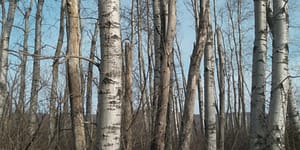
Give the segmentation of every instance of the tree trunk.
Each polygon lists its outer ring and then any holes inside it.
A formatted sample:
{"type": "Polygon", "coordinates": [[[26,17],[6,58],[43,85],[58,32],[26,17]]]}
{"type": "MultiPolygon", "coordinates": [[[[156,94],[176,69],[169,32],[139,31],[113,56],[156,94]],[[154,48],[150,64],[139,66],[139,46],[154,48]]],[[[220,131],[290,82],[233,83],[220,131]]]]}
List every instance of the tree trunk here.
{"type": "Polygon", "coordinates": [[[221,30],[222,29],[218,28],[216,29],[217,39],[217,44],[219,59],[219,99],[220,103],[219,110],[220,111],[219,116],[219,130],[218,134],[219,134],[218,138],[219,138],[218,144],[219,150],[224,150],[224,142],[225,134],[224,136],[225,128],[225,55],[223,47],[223,40],[221,30]]]}
{"type": "Polygon", "coordinates": [[[242,49],[243,51],[242,44],[242,28],[241,30],[242,22],[242,1],[244,0],[238,0],[237,3],[238,7],[237,12],[238,18],[237,16],[238,30],[238,51],[236,51],[237,64],[238,68],[238,80],[239,104],[239,121],[241,125],[241,126],[244,130],[247,128],[246,123],[245,101],[244,90],[244,83],[243,58],[242,54],[243,56],[242,49]]]}
{"type": "MultiPolygon", "coordinates": [[[[21,74],[20,81],[20,88],[19,97],[18,106],[18,110],[21,114],[24,113],[25,109],[25,97],[26,81],[26,77],[27,55],[23,55],[22,58],[20,66],[21,67],[20,76],[21,74]]],[[[28,52],[28,46],[29,28],[29,18],[31,13],[33,2],[33,0],[30,0],[30,3],[28,8],[24,15],[24,33],[23,48],[23,52],[26,53],[28,52]]]]}
{"type": "Polygon", "coordinates": [[[213,36],[211,23],[210,16],[209,6],[209,2],[207,2],[207,7],[206,5],[208,15],[207,40],[205,47],[204,54],[204,90],[205,106],[205,110],[206,130],[207,146],[207,150],[216,150],[216,115],[215,106],[216,104],[214,96],[215,96],[214,81],[214,62],[213,41],[213,36]]]}
{"type": "Polygon", "coordinates": [[[265,95],[266,83],[265,79],[266,65],[267,38],[267,21],[266,10],[267,0],[258,0],[254,2],[255,8],[255,39],[253,51],[253,55],[252,78],[252,93],[251,104],[250,139],[250,145],[251,149],[256,150],[264,149],[267,145],[265,135],[266,128],[265,107],[265,95]]]}
{"type": "Polygon", "coordinates": [[[160,88],[160,84],[161,78],[160,80],[161,64],[161,50],[162,52],[161,43],[161,22],[160,5],[161,1],[159,0],[153,0],[152,6],[153,8],[153,13],[154,31],[154,51],[155,57],[154,76],[154,87],[153,85],[154,91],[153,95],[152,108],[152,133],[153,137],[155,134],[154,130],[155,126],[156,116],[157,112],[158,102],[160,88]]]}
{"type": "Polygon", "coordinates": [[[9,44],[10,36],[14,19],[15,11],[17,4],[17,0],[13,0],[9,1],[9,8],[8,13],[6,18],[5,6],[4,1],[1,1],[2,9],[2,31],[1,35],[0,52],[0,121],[5,118],[4,114],[5,108],[4,108],[7,102],[7,82],[8,62],[8,56],[9,44]]]}
{"type": "MultiPolygon", "coordinates": [[[[79,59],[79,64],[80,76],[81,88],[82,102],[83,107],[84,105],[85,96],[86,84],[85,75],[83,67],[83,63],[81,59],[79,59]]],[[[79,23],[80,35],[83,35],[84,33],[84,26],[82,22],[82,19],[80,11],[81,7],[81,0],[78,0],[78,11],[79,23]]],[[[82,56],[82,44],[84,40],[84,36],[80,36],[79,45],[79,56],[82,56]]]]}
{"type": "Polygon", "coordinates": [[[32,136],[34,134],[36,129],[37,129],[37,120],[38,102],[38,95],[40,88],[40,60],[39,56],[41,55],[41,51],[42,47],[41,42],[41,36],[42,16],[42,12],[44,1],[45,0],[38,0],[36,16],[35,33],[35,42],[34,53],[33,72],[31,89],[30,106],[30,132],[32,136]]]}
{"type": "MultiPolygon", "coordinates": [[[[209,1],[203,0],[205,1],[201,1],[200,6],[200,22],[199,27],[195,27],[196,33],[196,44],[194,47],[189,69],[188,79],[186,93],[186,97],[184,107],[184,112],[181,123],[180,138],[180,143],[178,148],[182,150],[186,149],[190,149],[190,145],[192,129],[194,112],[194,107],[195,99],[197,84],[199,77],[200,64],[204,49],[203,49],[205,45],[207,38],[208,20],[209,22],[208,16],[209,18],[209,1]]],[[[194,15],[198,15],[196,11],[194,15]]],[[[198,22],[196,18],[194,22],[198,22]]],[[[196,7],[198,6],[193,6],[196,7]]]]}
{"type": "MultiPolygon", "coordinates": [[[[54,59],[53,63],[52,76],[52,82],[50,96],[50,118],[49,122],[50,122],[49,128],[50,132],[49,139],[49,144],[51,144],[53,142],[55,134],[56,114],[56,101],[58,98],[57,88],[58,76],[59,63],[59,59],[58,59],[60,55],[63,43],[64,35],[64,26],[65,24],[64,19],[65,15],[64,11],[65,7],[65,0],[63,0],[61,1],[60,18],[60,23],[58,40],[55,55],[56,58],[57,56],[57,59],[54,59]]],[[[56,143],[52,144],[55,145],[56,143]]]]}
{"type": "Polygon", "coordinates": [[[205,119],[204,108],[204,100],[203,93],[202,78],[200,74],[199,73],[199,78],[197,82],[197,86],[198,98],[199,109],[200,119],[200,127],[202,135],[206,134],[205,133],[205,121],[204,117],[205,119]]]}
{"type": "Polygon", "coordinates": [[[174,131],[177,132],[174,130],[175,125],[173,124],[174,122],[172,121],[174,118],[175,113],[173,105],[174,97],[174,81],[175,83],[174,74],[174,66],[176,66],[172,64],[174,64],[174,52],[173,50],[170,56],[170,70],[171,70],[170,74],[169,97],[168,105],[167,116],[166,134],[166,137],[165,150],[170,150],[174,149],[173,147],[173,143],[175,143],[173,140],[174,135],[175,137],[174,131]]]}
{"type": "Polygon", "coordinates": [[[143,120],[145,130],[146,134],[149,130],[149,127],[147,111],[147,100],[146,95],[147,97],[147,91],[146,84],[147,80],[145,68],[144,57],[142,46],[142,25],[141,6],[141,2],[140,0],[136,0],[137,6],[137,18],[138,16],[137,22],[137,26],[138,42],[137,40],[138,46],[138,58],[139,74],[139,78],[140,96],[141,94],[140,98],[142,106],[143,120]]]}
{"type": "Polygon", "coordinates": [[[124,88],[124,92],[123,111],[123,124],[122,122],[123,128],[123,134],[124,150],[131,150],[133,145],[131,144],[133,143],[132,138],[132,130],[131,126],[132,122],[132,98],[132,64],[133,52],[133,48],[131,44],[127,43],[125,43],[125,69],[124,71],[125,75],[124,80],[125,78],[124,84],[125,82],[124,88]]]}
{"type": "Polygon", "coordinates": [[[273,8],[274,12],[273,23],[274,30],[273,37],[273,45],[272,68],[272,74],[271,97],[269,113],[269,130],[270,134],[269,143],[272,150],[281,150],[285,149],[285,143],[284,139],[285,135],[285,119],[287,108],[287,94],[289,89],[288,76],[288,16],[288,6],[287,1],[283,0],[273,0],[273,8]]]}
{"type": "MultiPolygon", "coordinates": [[[[92,121],[92,104],[93,80],[93,70],[94,64],[92,63],[94,62],[89,62],[88,67],[87,83],[86,100],[86,114],[85,119],[87,123],[86,126],[87,132],[86,138],[88,148],[92,148],[93,126],[92,121]]],[[[91,43],[90,54],[89,58],[92,61],[94,60],[96,47],[97,38],[99,35],[99,27],[98,22],[99,24],[98,20],[95,24],[95,27],[91,43]]]]}
{"type": "Polygon", "coordinates": [[[106,150],[111,149],[119,149],[120,147],[121,116],[122,82],[122,55],[121,46],[120,23],[120,0],[99,0],[99,10],[100,26],[101,48],[100,83],[97,116],[97,139],[96,149],[106,150]]]}
{"type": "Polygon", "coordinates": [[[233,61],[234,61],[233,58],[234,52],[236,57],[236,62],[239,70],[239,66],[238,47],[238,42],[236,33],[235,21],[233,17],[234,17],[233,10],[233,4],[230,3],[233,1],[226,1],[226,6],[228,10],[229,15],[229,19],[231,27],[231,31],[229,31],[233,34],[228,35],[228,39],[232,38],[230,37],[232,36],[234,47],[233,49],[231,46],[230,50],[231,49],[230,61],[231,73],[233,89],[233,95],[234,107],[233,105],[234,111],[234,120],[235,118],[234,126],[238,127],[239,128],[241,124],[240,112],[241,112],[241,97],[240,95],[236,95],[240,93],[240,89],[239,88],[241,84],[240,83],[240,75],[238,71],[238,85],[236,85],[235,74],[234,66],[233,61]]]}
{"type": "Polygon", "coordinates": [[[169,96],[170,71],[170,63],[169,61],[172,53],[174,36],[175,36],[176,26],[176,0],[166,0],[161,2],[161,9],[162,9],[161,13],[162,21],[161,44],[163,51],[162,49],[161,62],[161,70],[160,77],[161,75],[160,90],[160,95],[159,99],[155,125],[155,133],[154,140],[151,146],[152,149],[161,150],[165,148],[166,121],[167,117],[167,111],[169,96]]]}
{"type": "Polygon", "coordinates": [[[85,150],[86,148],[85,136],[84,125],[84,121],[81,90],[80,80],[79,59],[78,57],[80,53],[79,50],[80,35],[79,34],[80,30],[79,27],[78,0],[67,0],[68,20],[68,24],[69,26],[67,39],[68,43],[67,59],[68,57],[67,63],[68,85],[70,97],[71,115],[72,124],[73,140],[73,148],[76,150],[85,150]]]}
{"type": "Polygon", "coordinates": [[[295,140],[295,149],[300,149],[300,142],[299,144],[300,138],[300,121],[298,108],[296,99],[294,93],[293,88],[291,86],[291,79],[289,79],[290,85],[289,83],[290,88],[288,92],[288,117],[289,121],[291,124],[291,129],[290,129],[292,132],[292,136],[290,137],[294,138],[289,140],[295,140]]]}

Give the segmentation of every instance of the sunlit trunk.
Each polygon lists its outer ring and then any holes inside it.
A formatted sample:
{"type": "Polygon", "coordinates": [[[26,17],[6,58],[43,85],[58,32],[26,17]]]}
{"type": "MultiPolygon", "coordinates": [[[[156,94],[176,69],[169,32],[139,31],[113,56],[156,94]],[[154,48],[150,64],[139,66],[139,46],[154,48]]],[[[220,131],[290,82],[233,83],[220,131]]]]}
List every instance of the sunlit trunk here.
{"type": "Polygon", "coordinates": [[[172,53],[173,47],[173,42],[175,34],[176,28],[176,0],[163,0],[165,1],[161,1],[161,17],[162,23],[161,30],[162,28],[161,37],[162,54],[161,57],[161,70],[160,74],[161,78],[160,85],[160,91],[157,111],[155,125],[154,140],[152,143],[151,148],[154,149],[159,150],[163,150],[165,147],[166,125],[167,111],[169,96],[170,73],[170,67],[169,61],[172,53]]]}
{"type": "Polygon", "coordinates": [[[273,45],[272,68],[272,75],[271,96],[269,114],[269,136],[270,134],[269,140],[269,144],[272,150],[281,150],[285,149],[285,142],[284,138],[286,129],[285,128],[287,108],[287,102],[288,96],[287,94],[289,89],[288,70],[288,41],[289,43],[288,34],[288,6],[287,1],[283,0],[273,0],[273,9],[274,13],[273,20],[273,30],[274,28],[273,36],[273,45]]]}
{"type": "Polygon", "coordinates": [[[70,100],[71,112],[72,127],[73,135],[73,148],[76,150],[85,150],[86,148],[85,136],[84,125],[84,121],[82,101],[80,76],[79,63],[80,63],[79,59],[80,51],[79,53],[80,47],[79,49],[80,36],[79,32],[80,32],[79,26],[78,1],[76,0],[68,0],[67,3],[68,17],[67,19],[69,27],[68,30],[67,42],[68,46],[67,53],[67,59],[68,57],[67,64],[68,84],[70,100]]]}
{"type": "Polygon", "coordinates": [[[255,16],[255,39],[253,51],[252,79],[252,91],[251,104],[250,139],[251,140],[250,145],[251,149],[256,150],[260,150],[265,148],[267,143],[266,142],[265,132],[266,132],[265,104],[265,95],[266,83],[265,79],[266,65],[267,38],[268,31],[267,30],[267,19],[266,10],[267,0],[258,0],[254,2],[255,16]]]}
{"type": "Polygon", "coordinates": [[[121,125],[121,109],[122,89],[122,53],[121,46],[120,23],[120,0],[99,0],[99,13],[100,25],[101,51],[100,78],[99,83],[100,84],[98,93],[99,93],[98,103],[97,118],[97,128],[96,149],[102,150],[119,149],[120,147],[121,125]]]}

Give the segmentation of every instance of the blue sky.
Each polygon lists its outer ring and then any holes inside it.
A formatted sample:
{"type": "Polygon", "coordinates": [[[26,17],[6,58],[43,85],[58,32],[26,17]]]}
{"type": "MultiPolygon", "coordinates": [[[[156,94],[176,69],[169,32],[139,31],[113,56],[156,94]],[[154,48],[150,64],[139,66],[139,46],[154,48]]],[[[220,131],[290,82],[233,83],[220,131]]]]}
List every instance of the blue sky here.
{"type": "MultiPolygon", "coordinates": [[[[194,25],[194,20],[189,7],[186,5],[189,0],[177,0],[177,16],[178,20],[177,35],[181,48],[182,57],[185,73],[187,76],[190,57],[193,49],[193,44],[195,40],[194,25]]],[[[44,5],[43,13],[44,15],[43,19],[42,34],[43,35],[42,40],[43,45],[46,45],[42,52],[45,55],[53,55],[55,51],[54,47],[56,46],[58,33],[60,2],[61,1],[55,0],[46,1],[44,5]]],[[[300,1],[289,1],[290,11],[290,71],[292,75],[300,75],[300,66],[298,62],[300,55],[298,51],[300,47],[300,21],[297,19],[300,14],[299,8],[300,6],[300,1]]],[[[251,83],[251,71],[250,73],[252,57],[251,56],[254,38],[253,32],[253,1],[249,1],[247,6],[249,18],[242,24],[243,28],[248,31],[244,35],[244,44],[245,75],[247,79],[247,84],[250,89],[251,83]]],[[[82,0],[82,8],[81,12],[83,17],[82,21],[84,25],[83,52],[81,53],[85,56],[88,56],[90,44],[90,33],[93,32],[93,27],[95,20],[91,18],[97,18],[97,5],[96,0],[82,0]]],[[[23,38],[23,32],[17,28],[13,28],[12,33],[12,37],[10,43],[11,49],[16,50],[22,49],[21,45],[23,38]]],[[[226,11],[224,1],[219,1],[215,0],[219,3],[217,4],[218,22],[224,29],[226,31],[228,27],[228,22],[226,19],[226,11]]],[[[31,23],[30,25],[29,52],[33,53],[34,32],[35,4],[34,4],[30,19],[31,23]]],[[[47,81],[51,81],[51,70],[52,60],[42,61],[42,77],[47,81]]],[[[49,84],[41,91],[40,95],[42,101],[46,108],[47,104],[47,100],[49,97],[49,84]]],[[[29,65],[28,74],[27,90],[30,91],[32,58],[28,58],[28,67],[29,65]]],[[[19,10],[16,11],[15,25],[18,26],[23,27],[23,18],[20,14],[19,10]]],[[[10,55],[10,64],[19,64],[19,59],[14,56],[10,55]]],[[[22,9],[29,4],[29,0],[19,2],[20,9],[22,9]]],[[[122,8],[131,4],[129,0],[121,0],[122,8]]],[[[94,91],[94,111],[96,107],[97,93],[94,91]]],[[[295,79],[295,86],[300,86],[300,79],[295,79]]],[[[63,89],[64,81],[63,77],[61,77],[61,90],[63,89]]],[[[63,64],[60,70],[62,75],[64,75],[63,64]]],[[[15,71],[11,70],[11,76],[15,75],[15,71]]],[[[195,103],[196,113],[198,109],[198,104],[195,103]]],[[[268,54],[270,59],[271,54],[269,49],[268,54]]],[[[29,98],[30,94],[28,91],[27,95],[27,99],[29,98]]],[[[95,75],[99,74],[95,68],[95,75]]],[[[83,66],[87,66],[85,62],[83,66]]],[[[212,1],[210,6],[213,6],[212,1]]],[[[98,49],[98,55],[99,53],[99,47],[98,49]]],[[[249,106],[249,100],[247,104],[249,106]]]]}

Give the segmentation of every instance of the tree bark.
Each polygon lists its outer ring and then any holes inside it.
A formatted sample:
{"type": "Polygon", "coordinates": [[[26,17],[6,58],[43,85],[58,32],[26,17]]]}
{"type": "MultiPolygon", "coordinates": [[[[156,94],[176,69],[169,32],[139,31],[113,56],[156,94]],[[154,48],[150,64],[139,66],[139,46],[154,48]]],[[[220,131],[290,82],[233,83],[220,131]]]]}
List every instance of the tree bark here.
{"type": "Polygon", "coordinates": [[[300,138],[300,121],[298,108],[297,103],[292,86],[291,85],[291,79],[288,80],[290,80],[289,87],[290,88],[288,92],[288,118],[291,125],[292,136],[290,136],[294,139],[288,139],[290,140],[294,140],[295,142],[294,148],[296,149],[300,149],[300,142],[299,144],[300,138]]]}
{"type": "MultiPolygon", "coordinates": [[[[86,100],[86,112],[85,119],[87,123],[86,125],[87,133],[89,135],[86,135],[88,147],[91,148],[92,146],[93,129],[92,118],[92,105],[93,79],[93,69],[94,65],[93,62],[89,62],[88,67],[87,83],[86,100]]],[[[89,58],[93,61],[95,56],[95,52],[96,48],[97,38],[99,35],[99,25],[98,20],[95,24],[95,27],[91,43],[90,54],[89,58]]]]}
{"type": "MultiPolygon", "coordinates": [[[[203,0],[200,4],[200,17],[195,17],[200,19],[199,27],[195,27],[196,33],[196,44],[194,47],[189,69],[188,79],[186,93],[186,97],[184,107],[184,112],[181,123],[180,138],[180,143],[178,148],[182,150],[186,149],[190,149],[190,145],[192,129],[194,112],[195,95],[196,95],[197,82],[199,79],[200,62],[204,51],[205,44],[207,40],[208,19],[209,15],[209,1],[205,0],[203,0]]],[[[195,16],[198,16],[197,12],[195,12],[195,16]]],[[[198,22],[196,18],[194,22],[198,22]]],[[[193,6],[196,7],[198,6],[193,6]]]]}
{"type": "Polygon", "coordinates": [[[64,30],[65,24],[64,20],[65,14],[65,0],[62,0],[61,3],[60,15],[60,19],[59,34],[57,43],[55,55],[57,58],[58,59],[54,59],[52,67],[53,67],[52,72],[52,82],[50,96],[50,118],[49,122],[50,122],[49,128],[50,132],[49,139],[49,144],[51,144],[55,135],[56,113],[56,100],[58,99],[57,86],[58,78],[59,60],[58,58],[60,55],[63,43],[64,35],[64,30]]]}
{"type": "Polygon", "coordinates": [[[149,130],[149,125],[147,111],[147,91],[146,84],[147,80],[145,68],[144,56],[142,46],[142,18],[141,13],[142,15],[141,8],[141,2],[140,0],[136,0],[137,6],[137,36],[138,42],[137,40],[138,46],[138,58],[139,74],[139,78],[140,96],[141,94],[140,98],[142,106],[142,111],[144,119],[143,118],[144,124],[145,132],[148,132],[149,130]]]}
{"type": "Polygon", "coordinates": [[[213,41],[213,37],[211,21],[210,16],[209,6],[209,2],[207,2],[207,11],[208,15],[207,19],[208,23],[207,32],[207,39],[204,52],[204,88],[205,108],[205,112],[206,128],[207,148],[209,150],[216,150],[216,115],[215,106],[216,104],[214,96],[215,96],[214,81],[214,62],[213,41]]]}
{"type": "Polygon", "coordinates": [[[67,0],[68,22],[69,27],[68,30],[68,34],[67,39],[68,43],[67,58],[67,63],[68,85],[70,98],[71,114],[72,125],[73,141],[73,148],[76,150],[85,150],[86,148],[85,136],[84,125],[84,121],[82,101],[81,88],[80,81],[79,58],[75,58],[80,55],[79,49],[80,35],[79,21],[78,6],[78,0],[67,0]]]}
{"type": "Polygon", "coordinates": [[[155,127],[156,116],[157,112],[158,102],[160,87],[160,83],[161,61],[161,50],[162,52],[161,45],[161,22],[160,5],[161,1],[159,0],[153,0],[152,6],[153,8],[153,14],[154,32],[154,52],[155,57],[154,74],[154,87],[153,85],[154,91],[153,95],[152,108],[152,135],[155,135],[154,129],[155,127]]]}
{"type": "Polygon", "coordinates": [[[243,0],[238,0],[237,3],[238,7],[237,12],[237,16],[238,14],[237,20],[238,42],[238,51],[236,51],[236,55],[238,70],[238,81],[239,105],[239,121],[243,129],[246,130],[247,126],[246,125],[246,114],[245,105],[244,86],[243,59],[243,54],[242,49],[243,51],[242,42],[243,44],[242,38],[243,40],[242,33],[242,28],[241,30],[242,22],[242,4],[243,0]]]}
{"type": "Polygon", "coordinates": [[[265,135],[266,127],[265,104],[265,95],[266,83],[265,79],[266,65],[267,38],[267,19],[266,10],[267,0],[258,0],[254,2],[255,16],[255,38],[253,52],[252,80],[252,86],[251,109],[250,133],[250,145],[251,149],[256,150],[260,150],[266,148],[266,139],[265,135]]]}
{"type": "Polygon", "coordinates": [[[161,31],[162,36],[161,41],[162,48],[161,63],[161,70],[160,77],[161,75],[160,90],[160,95],[159,99],[155,125],[155,133],[154,140],[151,146],[152,150],[153,149],[161,150],[165,148],[166,121],[167,117],[167,111],[169,96],[170,71],[170,61],[169,61],[172,53],[174,36],[175,36],[176,26],[176,0],[166,0],[161,2],[161,10],[162,24],[161,28],[162,32],[161,31]]]}
{"type": "Polygon", "coordinates": [[[218,138],[219,138],[218,144],[219,150],[224,150],[225,126],[225,55],[223,47],[223,40],[222,36],[221,29],[217,27],[216,31],[217,39],[217,44],[219,59],[219,99],[220,103],[219,110],[220,111],[219,116],[219,130],[218,134],[219,134],[218,138]]]}
{"type": "Polygon", "coordinates": [[[44,1],[45,0],[38,0],[36,16],[35,33],[35,37],[34,56],[35,54],[33,65],[33,72],[31,89],[30,106],[30,132],[32,136],[36,131],[38,122],[37,121],[38,101],[39,92],[40,88],[40,60],[38,56],[42,55],[41,54],[42,45],[41,44],[42,37],[41,36],[42,16],[42,12],[44,1]]]}
{"type": "Polygon", "coordinates": [[[274,29],[273,38],[273,45],[272,68],[272,74],[271,97],[269,113],[269,134],[270,136],[269,141],[269,145],[272,150],[281,150],[285,149],[285,143],[284,139],[285,133],[285,118],[287,110],[287,102],[289,86],[288,79],[288,29],[288,2],[284,0],[273,0],[273,11],[274,9],[273,24],[274,29]]]}
{"type": "MultiPolygon", "coordinates": [[[[18,107],[18,111],[20,111],[20,113],[24,113],[25,109],[25,99],[26,79],[26,73],[27,67],[26,69],[27,63],[27,55],[23,55],[22,58],[20,66],[21,67],[20,76],[21,74],[20,81],[20,89],[19,96],[18,107]]],[[[29,18],[31,13],[33,2],[33,0],[30,0],[30,2],[29,6],[25,12],[24,17],[24,32],[23,49],[24,53],[27,53],[28,51],[28,46],[29,28],[29,18]]]]}
{"type": "Polygon", "coordinates": [[[132,122],[132,110],[133,112],[132,103],[132,64],[133,52],[133,48],[131,44],[127,43],[125,43],[125,68],[124,73],[125,79],[124,84],[125,82],[124,88],[124,92],[123,113],[123,131],[124,150],[131,150],[133,145],[132,136],[132,130],[131,126],[132,122]]]}
{"type": "Polygon", "coordinates": [[[120,23],[120,0],[99,0],[99,10],[100,26],[101,48],[100,83],[97,116],[97,130],[96,149],[106,150],[111,149],[119,149],[120,147],[121,116],[122,82],[122,55],[121,46],[120,23]]]}
{"type": "Polygon", "coordinates": [[[0,53],[0,121],[5,117],[4,114],[4,108],[7,102],[7,82],[8,62],[8,56],[9,44],[10,36],[14,19],[15,11],[17,4],[17,0],[13,0],[9,1],[9,8],[7,16],[6,17],[5,6],[4,1],[1,1],[2,9],[2,30],[1,34],[0,53]]]}

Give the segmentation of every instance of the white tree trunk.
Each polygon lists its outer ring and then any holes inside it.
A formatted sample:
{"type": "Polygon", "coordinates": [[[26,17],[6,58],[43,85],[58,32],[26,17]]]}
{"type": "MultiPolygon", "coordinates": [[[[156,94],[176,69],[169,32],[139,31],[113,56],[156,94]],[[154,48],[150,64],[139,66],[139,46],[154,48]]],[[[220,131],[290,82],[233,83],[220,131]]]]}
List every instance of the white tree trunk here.
{"type": "Polygon", "coordinates": [[[266,61],[267,39],[267,13],[266,15],[267,7],[267,0],[258,0],[254,2],[255,18],[255,39],[253,51],[252,79],[252,87],[251,110],[250,133],[250,145],[251,149],[256,150],[264,149],[266,146],[266,142],[265,133],[266,129],[265,106],[265,93],[266,83],[265,79],[266,65],[266,61]]]}
{"type": "Polygon", "coordinates": [[[291,79],[289,79],[290,85],[289,83],[290,88],[288,94],[288,116],[289,122],[291,126],[291,129],[290,129],[292,132],[290,137],[294,138],[292,139],[288,139],[292,141],[293,139],[295,142],[295,147],[297,150],[300,149],[300,142],[299,144],[300,138],[300,121],[298,108],[297,103],[297,101],[294,94],[295,94],[292,87],[291,86],[291,79]]]}
{"type": "Polygon", "coordinates": [[[272,68],[272,85],[270,106],[269,117],[269,133],[270,131],[269,145],[272,150],[281,150],[285,149],[285,143],[284,139],[285,131],[285,124],[286,120],[285,119],[287,108],[287,102],[289,86],[288,79],[288,19],[288,7],[287,1],[283,0],[273,0],[273,8],[274,12],[273,23],[274,30],[273,37],[273,45],[272,68]]]}
{"type": "Polygon", "coordinates": [[[2,119],[4,110],[4,108],[7,98],[7,82],[8,62],[8,55],[9,45],[10,35],[12,27],[14,20],[15,11],[17,4],[17,0],[11,0],[9,3],[9,8],[8,13],[6,18],[5,10],[4,1],[0,2],[4,4],[2,4],[2,31],[1,35],[0,52],[0,119],[2,119]]]}
{"type": "Polygon", "coordinates": [[[207,40],[204,52],[204,88],[205,108],[205,112],[206,128],[207,148],[209,150],[216,150],[216,121],[216,111],[215,107],[216,103],[215,104],[214,74],[214,57],[213,40],[213,36],[211,22],[209,11],[209,1],[207,5],[208,16],[207,39],[207,40]]]}
{"type": "Polygon", "coordinates": [[[97,117],[97,130],[96,149],[107,150],[115,150],[120,148],[121,114],[122,82],[122,55],[121,46],[120,23],[120,0],[99,0],[99,10],[100,26],[101,48],[100,83],[98,104],[97,117]]]}

